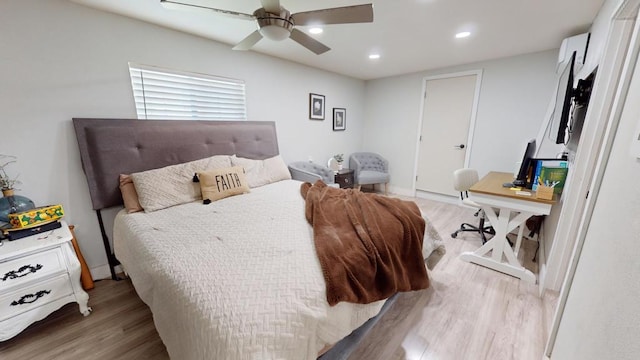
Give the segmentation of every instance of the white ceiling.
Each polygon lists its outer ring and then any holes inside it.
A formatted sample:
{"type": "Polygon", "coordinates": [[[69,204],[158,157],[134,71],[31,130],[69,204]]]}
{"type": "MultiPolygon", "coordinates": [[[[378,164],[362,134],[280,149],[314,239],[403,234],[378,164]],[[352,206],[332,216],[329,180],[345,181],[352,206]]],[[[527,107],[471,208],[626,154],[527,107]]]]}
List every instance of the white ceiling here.
{"type": "MultiPolygon", "coordinates": [[[[374,2],[374,23],[327,25],[322,34],[312,36],[333,50],[317,56],[290,39],[279,42],[263,39],[251,50],[365,80],[492,59],[558,48],[563,38],[587,31],[604,0],[329,0],[317,1],[281,0],[281,5],[293,13],[374,2]],[[471,31],[473,35],[464,39],[455,39],[454,35],[461,31],[471,31]],[[378,52],[382,57],[377,60],[367,59],[370,52],[378,52]]],[[[233,46],[256,29],[255,22],[207,12],[189,12],[165,9],[158,0],[70,0],[80,4],[205,37],[233,46]]],[[[250,14],[262,5],[259,0],[188,0],[207,6],[250,14]]],[[[308,27],[297,27],[307,33],[308,27]]]]}

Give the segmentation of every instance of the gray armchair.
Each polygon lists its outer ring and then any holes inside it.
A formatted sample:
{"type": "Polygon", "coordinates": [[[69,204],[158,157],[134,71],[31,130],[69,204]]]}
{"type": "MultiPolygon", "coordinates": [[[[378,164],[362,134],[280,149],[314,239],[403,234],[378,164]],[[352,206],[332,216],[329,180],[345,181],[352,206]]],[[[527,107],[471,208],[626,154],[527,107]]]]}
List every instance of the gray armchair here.
{"type": "Polygon", "coordinates": [[[318,180],[321,180],[327,184],[333,184],[335,181],[335,176],[333,171],[327,167],[306,161],[300,161],[296,162],[291,162],[288,166],[292,179],[296,180],[314,183],[318,180]]]}
{"type": "Polygon", "coordinates": [[[363,185],[373,185],[375,190],[375,184],[385,184],[385,194],[388,194],[388,184],[390,179],[390,175],[388,169],[388,161],[378,154],[369,152],[358,152],[350,155],[349,160],[349,168],[354,169],[354,179],[359,189],[363,185]]]}

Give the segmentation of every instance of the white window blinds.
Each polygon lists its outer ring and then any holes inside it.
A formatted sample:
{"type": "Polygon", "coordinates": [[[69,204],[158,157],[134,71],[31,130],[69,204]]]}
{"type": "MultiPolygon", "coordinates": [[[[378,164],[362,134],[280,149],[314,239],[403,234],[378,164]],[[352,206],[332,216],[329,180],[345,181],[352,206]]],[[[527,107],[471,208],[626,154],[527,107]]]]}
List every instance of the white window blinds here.
{"type": "Polygon", "coordinates": [[[230,79],[201,74],[182,72],[143,65],[129,63],[130,74],[138,119],[185,119],[218,120],[246,120],[245,83],[240,80],[230,79]]]}

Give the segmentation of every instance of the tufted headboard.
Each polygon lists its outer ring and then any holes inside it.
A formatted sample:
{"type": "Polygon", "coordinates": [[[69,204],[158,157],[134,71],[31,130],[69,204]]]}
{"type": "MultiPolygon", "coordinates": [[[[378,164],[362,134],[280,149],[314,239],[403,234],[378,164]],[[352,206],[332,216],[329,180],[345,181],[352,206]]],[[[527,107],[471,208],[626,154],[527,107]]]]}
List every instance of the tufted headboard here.
{"type": "Polygon", "coordinates": [[[214,155],[234,155],[254,159],[263,159],[275,156],[279,154],[275,126],[275,122],[243,121],[195,121],[173,120],[98,119],[74,118],[73,122],[79,147],[82,164],[88,182],[93,209],[98,210],[122,204],[118,178],[120,174],[128,174],[199,159],[214,155]]]}

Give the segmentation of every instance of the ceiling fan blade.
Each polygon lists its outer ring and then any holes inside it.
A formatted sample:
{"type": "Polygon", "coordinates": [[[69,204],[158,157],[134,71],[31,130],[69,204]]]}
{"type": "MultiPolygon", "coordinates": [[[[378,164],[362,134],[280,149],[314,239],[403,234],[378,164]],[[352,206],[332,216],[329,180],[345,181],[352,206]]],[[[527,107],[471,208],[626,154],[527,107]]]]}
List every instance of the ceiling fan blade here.
{"type": "Polygon", "coordinates": [[[262,34],[257,30],[252,33],[246,37],[239,43],[235,45],[232,49],[235,50],[240,50],[242,51],[251,49],[255,44],[263,38],[262,34]]]}
{"type": "Polygon", "coordinates": [[[180,10],[201,13],[201,14],[205,11],[211,11],[219,14],[247,20],[255,20],[255,15],[248,14],[232,11],[214,8],[207,7],[195,4],[189,3],[188,1],[178,0],[160,0],[162,6],[168,9],[176,10],[180,10]]]}
{"type": "Polygon", "coordinates": [[[291,32],[290,38],[306,48],[311,51],[318,55],[322,54],[330,50],[330,48],[301,31],[294,28],[291,32]]]}
{"type": "Polygon", "coordinates": [[[295,25],[314,25],[335,24],[360,23],[373,22],[373,4],[366,4],[364,5],[359,5],[335,8],[324,9],[297,13],[292,15],[295,25]]]}
{"type": "Polygon", "coordinates": [[[279,0],[261,0],[261,3],[264,9],[268,12],[274,14],[280,14],[281,10],[281,8],[279,0]]]}

